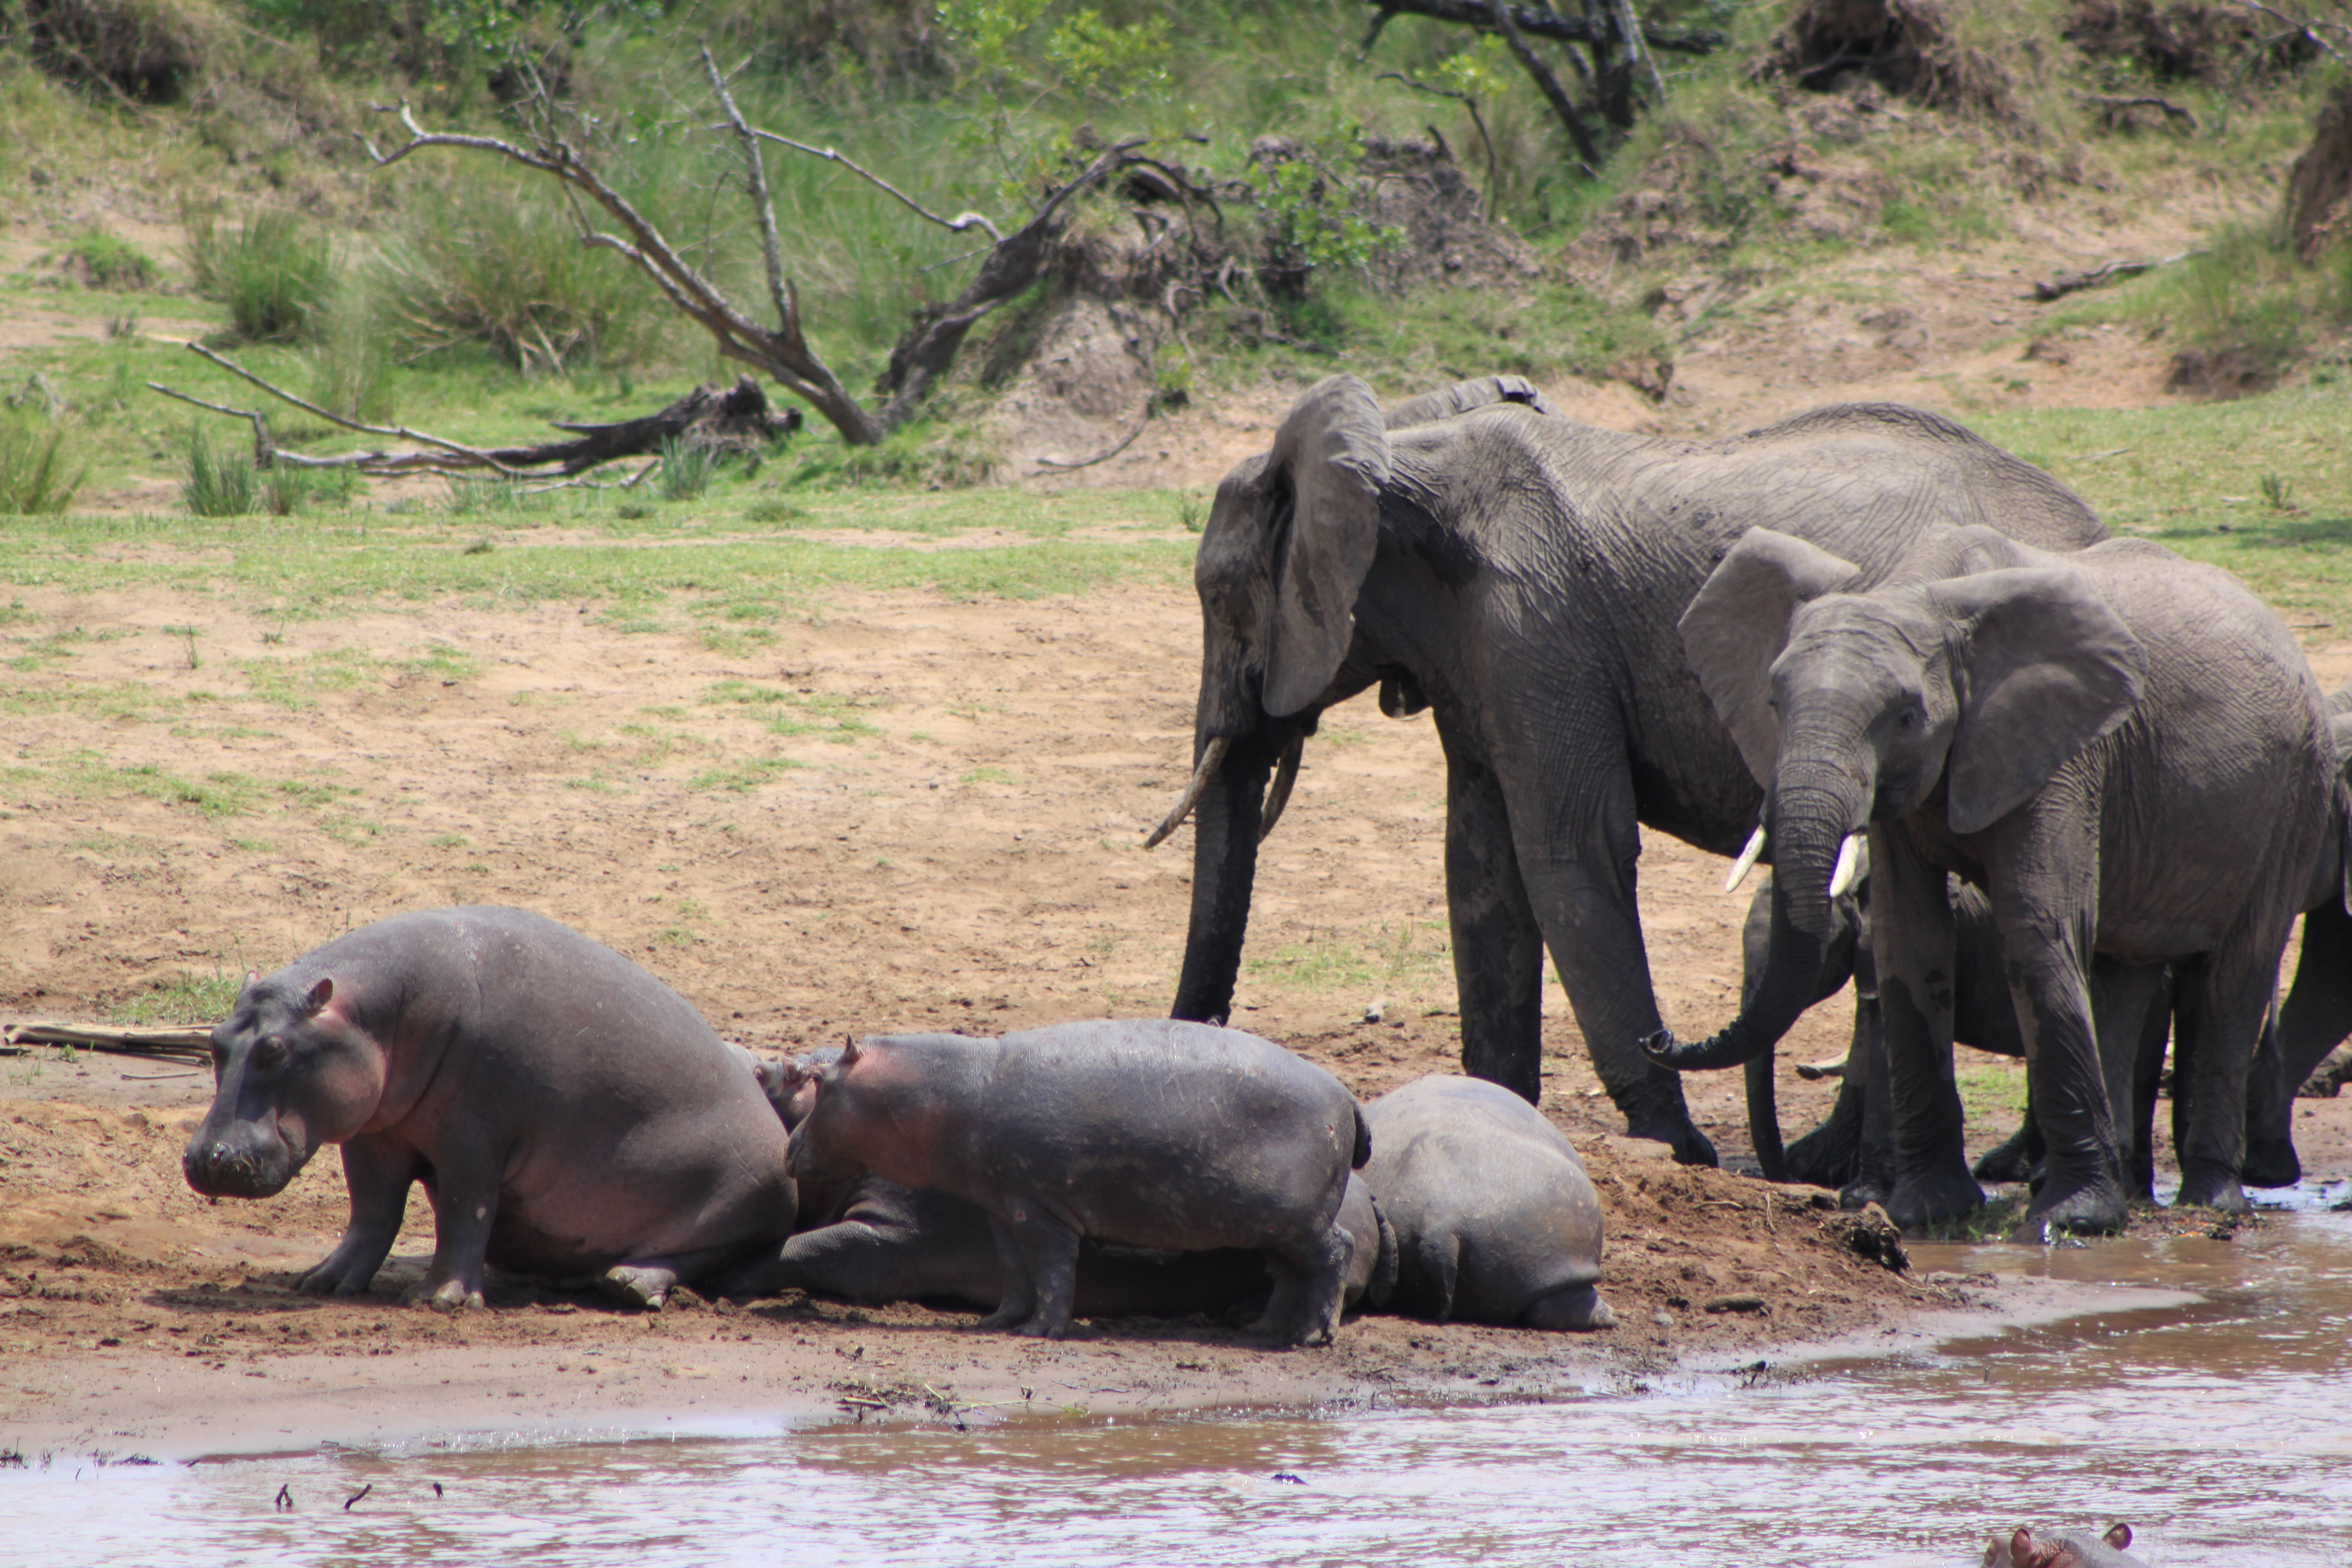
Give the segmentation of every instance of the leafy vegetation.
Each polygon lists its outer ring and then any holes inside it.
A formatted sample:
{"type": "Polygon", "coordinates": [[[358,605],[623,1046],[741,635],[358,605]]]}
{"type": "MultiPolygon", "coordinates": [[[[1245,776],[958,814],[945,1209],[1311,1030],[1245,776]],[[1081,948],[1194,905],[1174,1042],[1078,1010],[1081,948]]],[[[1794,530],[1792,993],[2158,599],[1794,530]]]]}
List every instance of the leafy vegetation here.
{"type": "Polygon", "coordinates": [[[68,432],[58,421],[0,410],[0,514],[56,514],[67,510],[88,472],[87,465],[77,466],[68,449],[68,432]]]}

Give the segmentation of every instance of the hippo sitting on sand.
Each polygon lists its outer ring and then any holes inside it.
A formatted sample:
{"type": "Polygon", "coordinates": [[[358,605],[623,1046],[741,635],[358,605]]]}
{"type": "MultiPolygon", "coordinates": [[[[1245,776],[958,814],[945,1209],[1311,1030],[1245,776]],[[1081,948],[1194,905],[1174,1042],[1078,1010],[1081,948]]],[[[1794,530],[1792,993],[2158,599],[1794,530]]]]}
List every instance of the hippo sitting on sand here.
{"type": "Polygon", "coordinates": [[[982,1325],[1049,1338],[1066,1333],[1075,1310],[1076,1265],[1081,1238],[1185,1253],[1237,1247],[1262,1250],[1276,1282],[1265,1315],[1253,1328],[1293,1345],[1328,1342],[1338,1318],[1352,1241],[1338,1222],[1349,1171],[1368,1158],[1370,1142],[1355,1100],[1328,1074],[1275,1045],[1237,1031],[1168,1020],[1065,1024],[991,1039],[943,1035],[887,1036],[854,1044],[815,1075],[808,1113],[792,1133],[793,1172],[803,1180],[842,1179],[865,1171],[913,1189],[935,1188],[986,1212],[1003,1270],[1003,1300],[982,1325]]]}
{"type": "Polygon", "coordinates": [[[249,976],[228,1019],[212,1032],[216,1098],[183,1156],[189,1185],[207,1194],[266,1198],[282,1190],[322,1143],[341,1143],[352,1217],[337,1247],[299,1280],[305,1291],[364,1292],[398,1236],[410,1184],[423,1180],[434,1205],[437,1244],[428,1274],[409,1296],[446,1311],[483,1304],[485,1266],[566,1281],[593,1279],[624,1300],[657,1307],[671,1286],[730,1264],[788,1235],[797,1203],[784,1137],[739,1052],[723,1043],[682,998],[628,959],[557,923],[520,910],[472,907],[398,915],[346,935],[266,977],[249,976]]]}
{"type": "MultiPolygon", "coordinates": [[[[918,1299],[949,1300],[992,1311],[1003,1300],[1003,1272],[989,1215],[975,1205],[936,1190],[913,1190],[868,1172],[845,1181],[801,1183],[799,1225],[790,1239],[711,1279],[709,1288],[722,1295],[754,1297],[797,1289],[865,1301],[918,1299]]],[[[1190,1253],[1113,1247],[1087,1237],[1079,1244],[1073,1314],[1084,1318],[1142,1315],[1167,1317],[1221,1312],[1265,1293],[1272,1282],[1261,1250],[1226,1247],[1190,1253]]],[[[1364,1184],[1351,1172],[1339,1220],[1352,1243],[1342,1302],[1352,1307],[1376,1281],[1393,1280],[1394,1246],[1364,1184]]],[[[752,1071],[786,1129],[798,1126],[814,1102],[818,1071],[840,1061],[842,1047],[826,1047],[787,1061],[758,1060],[752,1071]]]]}
{"type": "Polygon", "coordinates": [[[1509,1090],[1479,1079],[1433,1075],[1401,1087],[1364,1108],[1373,1152],[1362,1174],[1396,1237],[1398,1269],[1392,1299],[1374,1301],[1412,1316],[1557,1330],[1602,1329],[1614,1325],[1614,1314],[1594,1288],[1601,1274],[1601,1219],[1598,1200],[1573,1146],[1538,1110],[1509,1090]]]}
{"type": "Polygon", "coordinates": [[[2006,1540],[1997,1537],[1988,1544],[1981,1568],[2147,1568],[2143,1560],[2128,1552],[2134,1535],[2128,1524],[2117,1522],[2098,1538],[2074,1531],[2036,1532],[2022,1526],[2006,1540]]]}

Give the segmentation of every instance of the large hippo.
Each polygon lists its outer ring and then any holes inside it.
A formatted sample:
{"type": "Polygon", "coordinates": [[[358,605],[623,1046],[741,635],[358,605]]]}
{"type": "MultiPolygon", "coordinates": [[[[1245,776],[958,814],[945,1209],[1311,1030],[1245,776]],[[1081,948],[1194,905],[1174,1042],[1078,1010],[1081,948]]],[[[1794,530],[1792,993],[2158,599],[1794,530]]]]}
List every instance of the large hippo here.
{"type": "Polygon", "coordinates": [[[1338,1318],[1352,1242],[1338,1223],[1349,1171],[1364,1164],[1370,1143],[1358,1105],[1336,1079],[1277,1046],[1237,1031],[1166,1019],[1065,1024],[989,1039],[940,1034],[880,1037],[854,1044],[814,1074],[808,1111],[791,1135],[794,1173],[804,1181],[840,1180],[864,1171],[912,1189],[934,1188],[985,1212],[1003,1272],[1001,1301],[982,1326],[1059,1338],[1074,1316],[1080,1240],[1190,1253],[1229,1247],[1262,1249],[1276,1283],[1265,1314],[1254,1328],[1292,1344],[1328,1342],[1338,1318]]]}
{"type": "Polygon", "coordinates": [[[1558,1330],[1607,1329],[1616,1319],[1594,1285],[1601,1276],[1601,1218],[1597,1196],[1571,1144],[1541,1113],[1514,1092],[1485,1080],[1441,1075],[1421,1079],[1391,1092],[1364,1109],[1373,1151],[1362,1175],[1395,1234],[1399,1265],[1391,1305],[1407,1315],[1558,1330]]]}
{"type": "Polygon", "coordinates": [[[2147,1568],[2143,1560],[2127,1552],[2134,1536],[2128,1524],[2118,1522],[2098,1537],[2074,1531],[2035,1531],[2021,1526],[2006,1539],[1996,1537],[1987,1546],[1981,1568],[2147,1568]]]}
{"type": "Polygon", "coordinates": [[[446,1311],[483,1303],[485,1266],[564,1280],[595,1279],[622,1298],[656,1307],[672,1285],[725,1266],[789,1234],[797,1202],[785,1139],[739,1052],[724,1044],[682,998],[628,959],[548,919],[512,908],[468,907],[398,915],[341,937],[268,976],[249,976],[228,1018],[213,1031],[216,1099],[183,1155],[187,1182],[202,1194],[264,1198],[282,1190],[322,1143],[341,1143],[352,1218],[336,1249],[299,1281],[305,1291],[363,1292],[396,1239],[411,1183],[423,1180],[434,1205],[437,1243],[429,1273],[411,1295],[446,1311]]]}
{"type": "MultiPolygon", "coordinates": [[[[711,1289],[725,1295],[760,1296],[794,1289],[866,1301],[919,1299],[951,1300],[992,1311],[1003,1300],[1003,1272],[989,1215],[975,1205],[939,1191],[911,1189],[868,1172],[845,1181],[801,1183],[799,1221],[792,1237],[712,1279],[711,1289]]],[[[1109,1246],[1088,1237],[1080,1242],[1073,1312],[1077,1317],[1216,1313],[1265,1293],[1272,1283],[1262,1251],[1232,1247],[1181,1253],[1109,1246]]],[[[1343,1304],[1351,1307],[1381,1279],[1392,1280],[1396,1259],[1393,1242],[1364,1183],[1351,1172],[1338,1222],[1349,1234],[1352,1251],[1343,1282],[1343,1304]]],[[[840,1059],[842,1047],[829,1046],[787,1061],[758,1060],[752,1071],[785,1127],[797,1127],[814,1100],[817,1072],[840,1059]]]]}

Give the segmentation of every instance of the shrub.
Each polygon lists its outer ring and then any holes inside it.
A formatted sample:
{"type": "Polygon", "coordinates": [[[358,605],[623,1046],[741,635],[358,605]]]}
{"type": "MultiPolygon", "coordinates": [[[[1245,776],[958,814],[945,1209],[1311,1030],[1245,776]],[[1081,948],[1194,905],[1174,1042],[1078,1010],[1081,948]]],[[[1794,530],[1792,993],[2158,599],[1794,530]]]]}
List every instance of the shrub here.
{"type": "Polygon", "coordinates": [[[191,426],[187,479],[181,489],[184,503],[191,513],[203,517],[226,517],[248,515],[257,510],[257,472],[250,462],[236,455],[215,456],[201,421],[191,426]]]}
{"type": "Polygon", "coordinates": [[[717,450],[705,443],[669,438],[663,440],[660,449],[662,461],[658,479],[662,497],[669,500],[687,500],[702,497],[717,467],[717,450]]]}
{"type": "Polygon", "coordinates": [[[52,419],[32,416],[0,413],[0,514],[52,514],[65,511],[87,474],[87,465],[73,469],[66,451],[66,429],[52,419]]]}
{"type": "Polygon", "coordinates": [[[79,265],[85,280],[94,288],[121,290],[144,290],[153,288],[159,276],[154,261],[135,247],[119,238],[93,230],[78,238],[68,249],[68,258],[79,265]]]}
{"type": "Polygon", "coordinates": [[[233,232],[221,230],[213,216],[186,209],[183,218],[188,239],[185,258],[199,294],[227,305],[236,331],[249,339],[290,339],[308,335],[335,292],[336,273],[329,243],[289,211],[264,211],[233,232]]]}
{"type": "Polygon", "coordinates": [[[508,363],[529,373],[625,361],[649,346],[659,325],[658,294],[649,281],[612,251],[583,246],[567,212],[537,183],[471,177],[413,189],[401,226],[378,257],[378,283],[396,315],[392,326],[410,353],[425,353],[468,342],[485,343],[508,363]]]}

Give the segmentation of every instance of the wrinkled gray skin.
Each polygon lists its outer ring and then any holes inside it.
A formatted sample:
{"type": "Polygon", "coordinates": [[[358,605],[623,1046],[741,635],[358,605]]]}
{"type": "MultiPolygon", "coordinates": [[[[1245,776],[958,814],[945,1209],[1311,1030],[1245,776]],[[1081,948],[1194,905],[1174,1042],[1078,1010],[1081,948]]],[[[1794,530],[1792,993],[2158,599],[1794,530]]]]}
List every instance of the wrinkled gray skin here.
{"type": "Polygon", "coordinates": [[[1362,1173],[1395,1233],[1398,1264],[1392,1294],[1374,1302],[1411,1316],[1562,1331],[1597,1330],[1614,1326],[1614,1314],[1595,1288],[1601,1272],[1601,1215],[1596,1194],[1571,1144],[1541,1113],[1505,1088],[1474,1079],[1432,1075],[1393,1090],[1365,1108],[1373,1156],[1362,1173]]]}
{"type": "Polygon", "coordinates": [[[2352,686],[2327,699],[2338,769],[2328,829],[2305,889],[2305,909],[2300,955],[2290,991],[2268,1026],[2248,1085],[2247,1182],[2261,1186],[2289,1186],[2301,1178],[2300,1162],[2291,1141],[2294,1094],[2322,1060],[2352,1032],[2352,686]]]}
{"type": "MultiPolygon", "coordinates": [[[[718,1293],[756,1297],[794,1289],[866,1301],[919,1299],[951,1300],[991,1311],[1003,1301],[1003,1271],[988,1215],[974,1205],[936,1191],[911,1189],[867,1173],[844,1182],[802,1184],[800,1218],[792,1238],[712,1279],[718,1293]]],[[[1212,1314],[1265,1295],[1272,1282],[1263,1253],[1235,1247],[1182,1254],[1110,1247],[1088,1238],[1080,1244],[1073,1311],[1076,1317],[1212,1314]]],[[[1392,1237],[1360,1178],[1351,1173],[1338,1222],[1350,1236],[1350,1258],[1343,1281],[1343,1307],[1354,1307],[1370,1287],[1393,1279],[1397,1258],[1392,1237]]],[[[761,1061],[753,1070],[763,1091],[787,1128],[797,1126],[814,1102],[816,1072],[839,1059],[841,1048],[828,1047],[788,1062],[761,1061]]]]}
{"type": "Polygon", "coordinates": [[[2070,549],[2105,537],[2093,512],[2060,483],[1937,416],[1891,405],[1833,406],[1724,442],[1693,443],[1630,436],[1557,418],[1518,377],[1486,377],[1382,413],[1361,381],[1339,375],[1301,396],[1265,454],[1235,467],[1222,482],[1196,560],[1204,635],[1195,732],[1195,868],[1188,941],[1172,1016],[1209,1021],[1228,1016],[1246,929],[1270,773],[1292,766],[1324,710],[1376,684],[1391,717],[1432,708],[1447,760],[1446,874],[1465,1072],[1538,1099],[1543,955],[1548,947],[1603,1083],[1634,1135],[1668,1142],[1685,1163],[1714,1163],[1714,1150],[1689,1120],[1677,1077],[1645,1061],[1636,1043],[1660,1026],[1634,896],[1640,825],[1728,856],[1749,836],[1762,796],[1685,660],[1675,621],[1732,542],[1758,524],[1798,533],[1875,574],[1891,567],[1928,524],[1984,522],[2050,548],[2070,549]]]}
{"type": "Polygon", "coordinates": [[[1981,1568],[2148,1568],[2144,1560],[2127,1552],[2134,1535],[2127,1524],[2116,1523],[2101,1535],[2064,1531],[2038,1532],[2021,1526],[2007,1538],[1995,1537],[1988,1543],[1981,1568]]]}
{"type": "Polygon", "coordinates": [[[1765,822],[1777,856],[1772,951],[1756,995],[1718,1037],[1691,1047],[1652,1041],[1652,1059],[1680,1067],[1727,1067],[1772,1048],[1817,983],[1831,923],[1829,886],[1843,841],[1868,829],[1873,948],[1886,1037],[1896,1169],[1887,1212],[1906,1229],[1959,1216],[1984,1201],[1966,1165],[1950,1052],[1956,940],[1946,875],[1957,874],[1986,890],[2026,1049],[2032,1100],[2047,1151],[2029,1226],[2112,1232],[2126,1219],[2125,1149],[2111,1106],[2122,1102],[2153,990],[2175,966],[2176,1127],[2184,1204],[2242,1208],[2246,1079],[2285,942],[2327,824],[2336,771],[2326,711],[2299,649],[2276,616],[2229,575],[2134,540],[2053,557],[1980,528],[1935,531],[1891,584],[1866,590],[1855,566],[1787,534],[1752,531],[1727,557],[1683,619],[1690,658],[1768,792],[1765,822]]]}
{"type": "Polygon", "coordinates": [[[864,1171],[912,1189],[936,1189],[987,1213],[1002,1269],[1003,1299],[981,1326],[1060,1338],[1072,1320],[1080,1239],[1184,1253],[1232,1247],[1263,1250],[1276,1284],[1265,1315],[1253,1328],[1291,1344],[1328,1343],[1337,1321],[1353,1241],[1338,1222],[1349,1176],[1370,1154],[1359,1106],[1333,1077],[1279,1047],[1241,1032],[1164,1019],[1067,1024],[988,1039],[943,1035],[882,1037],[857,1043],[815,1074],[811,1106],[791,1136],[794,1173],[808,1181],[841,1181],[864,1171]]]}
{"type": "Polygon", "coordinates": [[[517,909],[469,907],[398,915],[341,937],[267,977],[251,977],[213,1037],[216,1098],[183,1155],[187,1182],[201,1194],[263,1198],[279,1193],[322,1144],[341,1144],[351,1220],[335,1250],[299,1281],[307,1292],[364,1292],[397,1237],[410,1184],[422,1180],[435,1206],[436,1244],[429,1273],[409,1296],[444,1310],[483,1304],[486,1267],[569,1281],[593,1278],[622,1299],[656,1307],[674,1282],[697,1279],[788,1234],[796,1202],[784,1138],[741,1060],[677,994],[625,957],[553,921],[517,909]]]}

